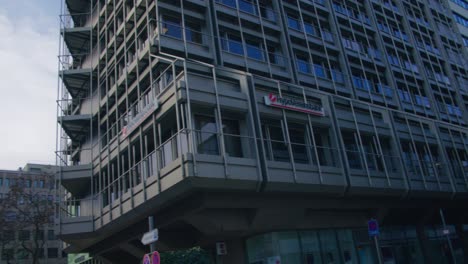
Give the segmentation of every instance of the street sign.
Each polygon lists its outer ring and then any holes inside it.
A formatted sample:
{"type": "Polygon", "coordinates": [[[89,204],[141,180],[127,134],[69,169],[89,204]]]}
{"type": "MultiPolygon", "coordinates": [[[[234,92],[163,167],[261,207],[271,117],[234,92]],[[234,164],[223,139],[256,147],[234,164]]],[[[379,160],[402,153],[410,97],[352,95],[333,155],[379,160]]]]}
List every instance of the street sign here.
{"type": "Polygon", "coordinates": [[[442,231],[443,235],[449,235],[450,234],[450,230],[448,229],[443,229],[442,231]]]}
{"type": "Polygon", "coordinates": [[[216,249],[217,255],[227,255],[227,250],[225,242],[217,242],[216,245],[216,249]]]}
{"type": "Polygon", "coordinates": [[[152,253],[152,258],[151,256],[152,264],[158,264],[162,263],[160,261],[160,254],[156,251],[152,253]]]}
{"type": "Polygon", "coordinates": [[[370,219],[368,222],[368,233],[370,237],[378,236],[379,234],[379,228],[378,223],[376,219],[370,219]]]}
{"type": "Polygon", "coordinates": [[[145,254],[143,260],[143,262],[141,263],[146,264],[151,264],[151,260],[149,254],[145,254]]]}
{"type": "Polygon", "coordinates": [[[268,262],[266,263],[271,264],[281,264],[281,260],[280,256],[272,256],[274,257],[269,257],[268,260],[268,262]]]}
{"type": "Polygon", "coordinates": [[[147,245],[157,241],[159,237],[158,236],[158,229],[155,229],[151,231],[144,234],[141,240],[141,243],[145,245],[147,245]]]}
{"type": "Polygon", "coordinates": [[[161,263],[160,258],[160,254],[156,251],[148,254],[145,254],[143,260],[142,264],[159,264],[161,263]]]}

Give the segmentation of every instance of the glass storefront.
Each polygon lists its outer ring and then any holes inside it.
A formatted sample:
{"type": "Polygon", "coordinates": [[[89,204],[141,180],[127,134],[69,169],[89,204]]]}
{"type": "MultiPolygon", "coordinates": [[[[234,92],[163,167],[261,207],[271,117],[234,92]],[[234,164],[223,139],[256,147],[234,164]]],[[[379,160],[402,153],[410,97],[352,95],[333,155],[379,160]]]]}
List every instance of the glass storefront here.
{"type": "MultiPolygon", "coordinates": [[[[336,230],[316,230],[275,232],[260,235],[247,239],[246,244],[249,264],[352,264],[356,263],[365,264],[378,263],[375,244],[368,235],[366,229],[340,229],[336,230]]],[[[414,227],[391,227],[381,231],[379,239],[381,256],[384,264],[398,264],[402,263],[423,264],[424,259],[417,233],[414,227]]],[[[425,227],[426,237],[425,244],[430,258],[437,261],[434,263],[450,263],[451,256],[447,241],[447,237],[441,234],[441,228],[425,227]]],[[[453,231],[451,239],[457,263],[463,263],[463,254],[460,243],[453,231]]]]}

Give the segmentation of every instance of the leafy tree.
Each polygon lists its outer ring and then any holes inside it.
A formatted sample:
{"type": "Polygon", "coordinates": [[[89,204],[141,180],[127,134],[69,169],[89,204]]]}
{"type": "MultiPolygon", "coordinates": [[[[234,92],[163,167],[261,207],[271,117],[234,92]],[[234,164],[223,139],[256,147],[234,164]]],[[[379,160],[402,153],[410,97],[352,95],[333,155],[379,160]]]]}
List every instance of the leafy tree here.
{"type": "Polygon", "coordinates": [[[212,260],[210,255],[204,250],[198,247],[197,247],[186,250],[167,252],[161,253],[161,262],[166,264],[188,264],[186,263],[195,264],[210,264],[214,263],[212,260]]]}

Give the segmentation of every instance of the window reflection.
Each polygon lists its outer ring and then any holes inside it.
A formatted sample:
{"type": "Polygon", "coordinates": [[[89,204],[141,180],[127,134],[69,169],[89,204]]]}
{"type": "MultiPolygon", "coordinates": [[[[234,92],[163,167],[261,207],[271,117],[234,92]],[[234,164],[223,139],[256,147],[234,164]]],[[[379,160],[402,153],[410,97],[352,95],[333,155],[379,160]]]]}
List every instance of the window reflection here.
{"type": "Polygon", "coordinates": [[[197,139],[198,145],[197,147],[198,153],[205,154],[215,155],[219,155],[219,149],[217,137],[217,128],[216,123],[214,117],[198,115],[195,118],[195,127],[197,131],[197,139]]]}

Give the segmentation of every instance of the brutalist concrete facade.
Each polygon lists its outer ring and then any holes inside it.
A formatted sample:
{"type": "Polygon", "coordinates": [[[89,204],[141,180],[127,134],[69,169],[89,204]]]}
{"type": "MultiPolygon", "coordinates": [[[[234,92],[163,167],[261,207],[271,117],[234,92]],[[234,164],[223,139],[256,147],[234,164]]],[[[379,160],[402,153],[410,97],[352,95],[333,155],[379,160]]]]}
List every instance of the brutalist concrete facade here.
{"type": "Polygon", "coordinates": [[[62,197],[57,226],[61,238],[68,243],[70,252],[88,252],[112,263],[135,261],[148,250],[138,241],[147,228],[147,217],[154,214],[160,233],[159,250],[171,250],[198,245],[212,249],[217,241],[229,241],[229,248],[238,253],[223,257],[226,263],[257,263],[248,256],[249,237],[284,230],[330,230],[364,228],[368,219],[377,218],[383,227],[413,226],[426,261],[430,260],[426,226],[441,226],[440,208],[446,222],[458,232],[450,232],[463,248],[468,196],[467,112],[468,98],[467,53],[446,1],[423,1],[229,0],[124,0],[95,1],[65,0],[63,6],[58,96],[58,180],[67,193],[62,197]]]}

